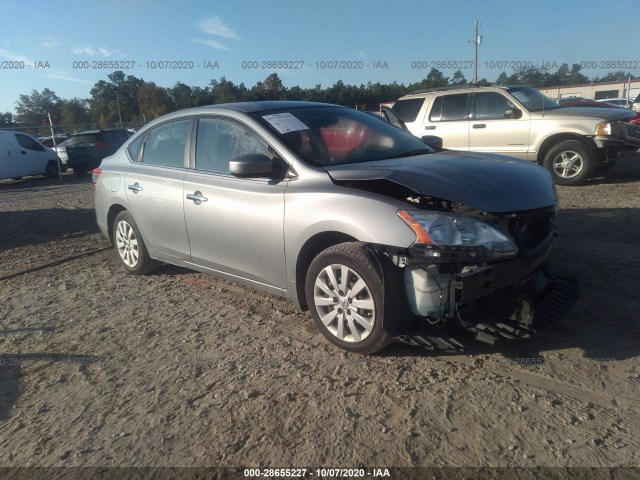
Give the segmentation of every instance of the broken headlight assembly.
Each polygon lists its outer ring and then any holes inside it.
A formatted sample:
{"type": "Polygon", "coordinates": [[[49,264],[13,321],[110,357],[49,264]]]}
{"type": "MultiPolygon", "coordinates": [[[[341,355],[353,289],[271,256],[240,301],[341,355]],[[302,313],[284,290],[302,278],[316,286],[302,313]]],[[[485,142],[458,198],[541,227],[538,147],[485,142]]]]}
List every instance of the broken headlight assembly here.
{"type": "Polygon", "coordinates": [[[413,254],[433,262],[472,262],[507,259],[515,257],[518,252],[518,248],[510,237],[488,223],[466,216],[443,212],[428,212],[417,210],[398,210],[398,215],[412,230],[416,235],[416,242],[410,247],[413,254]]]}

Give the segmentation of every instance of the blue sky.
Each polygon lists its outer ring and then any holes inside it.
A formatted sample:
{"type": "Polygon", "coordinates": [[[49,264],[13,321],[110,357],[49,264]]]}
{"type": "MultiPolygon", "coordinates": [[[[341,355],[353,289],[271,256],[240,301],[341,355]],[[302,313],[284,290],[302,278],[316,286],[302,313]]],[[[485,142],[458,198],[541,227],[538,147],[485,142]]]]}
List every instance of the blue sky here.
{"type": "MultiPolygon", "coordinates": [[[[595,62],[596,68],[582,70],[590,78],[618,69],[604,68],[601,63],[618,60],[635,62],[635,69],[625,69],[640,76],[640,51],[637,38],[640,0],[525,1],[417,0],[260,0],[177,1],[113,0],[106,2],[82,1],[55,2],[3,0],[3,20],[0,32],[0,66],[25,65],[24,69],[0,69],[0,112],[13,111],[19,95],[50,88],[61,98],[88,97],[92,84],[107,77],[114,69],[77,68],[80,61],[91,66],[100,61],[136,62],[134,67],[124,72],[168,88],[178,81],[202,87],[223,76],[235,83],[243,82],[249,87],[276,70],[286,86],[329,86],[341,79],[346,83],[389,82],[409,83],[425,78],[433,62],[463,61],[465,78],[472,79],[474,18],[480,20],[483,43],[479,50],[478,77],[493,80],[505,69],[497,62],[568,63],[595,62]],[[243,68],[243,62],[257,62],[260,68],[267,61],[305,62],[301,69],[243,68]],[[151,68],[157,61],[181,61],[194,68],[174,69],[151,68]],[[363,68],[330,68],[334,60],[352,62],[340,65],[363,68]],[[412,68],[413,61],[421,61],[425,69],[412,68]],[[209,62],[219,68],[204,69],[209,62]]],[[[456,68],[438,68],[450,77],[456,68]]]]}

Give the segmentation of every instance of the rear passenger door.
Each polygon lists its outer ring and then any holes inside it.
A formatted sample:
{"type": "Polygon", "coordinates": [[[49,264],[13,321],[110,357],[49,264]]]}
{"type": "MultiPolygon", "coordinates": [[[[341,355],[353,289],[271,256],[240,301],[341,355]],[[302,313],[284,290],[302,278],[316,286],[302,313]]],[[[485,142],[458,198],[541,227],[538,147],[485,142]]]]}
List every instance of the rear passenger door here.
{"type": "Polygon", "coordinates": [[[125,187],[131,213],[140,229],[145,241],[154,254],[154,258],[170,261],[175,259],[189,261],[189,242],[184,221],[183,181],[188,163],[188,149],[192,118],[169,121],[159,125],[150,130],[146,136],[141,136],[128,146],[128,154],[133,161],[130,168],[125,174],[125,187]]]}

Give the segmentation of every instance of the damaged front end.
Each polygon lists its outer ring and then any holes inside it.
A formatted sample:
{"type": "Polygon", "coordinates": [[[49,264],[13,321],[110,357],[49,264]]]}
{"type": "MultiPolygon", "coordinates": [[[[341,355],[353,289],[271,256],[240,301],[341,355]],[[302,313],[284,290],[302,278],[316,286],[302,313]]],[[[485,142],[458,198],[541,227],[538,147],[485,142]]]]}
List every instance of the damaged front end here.
{"type": "Polygon", "coordinates": [[[390,326],[397,338],[406,343],[431,349],[462,350],[464,341],[469,338],[492,344],[502,341],[528,337],[539,325],[552,322],[567,311],[576,300],[579,290],[573,281],[552,276],[546,264],[556,235],[555,224],[556,205],[540,209],[496,214],[477,211],[461,205],[447,204],[444,210],[400,210],[398,214],[416,234],[416,242],[406,249],[385,247],[379,247],[398,267],[402,267],[406,295],[411,311],[419,320],[411,325],[403,325],[404,331],[398,331],[398,325],[390,326]]]}
{"type": "Polygon", "coordinates": [[[385,284],[391,286],[384,300],[392,303],[399,314],[384,326],[389,334],[407,343],[432,348],[461,350],[460,331],[481,341],[495,344],[498,340],[527,337],[539,324],[552,321],[570,308],[579,294],[575,282],[553,276],[545,265],[556,236],[557,193],[548,172],[540,166],[504,156],[447,151],[439,153],[392,160],[326,167],[334,183],[395,199],[407,205],[397,211],[399,217],[415,235],[415,241],[407,247],[370,245],[375,250],[391,259],[397,267],[385,284]],[[455,335],[449,335],[452,326],[459,331],[455,335]],[[404,322],[406,315],[418,321],[404,322]],[[396,298],[407,298],[403,305],[396,298]]]}

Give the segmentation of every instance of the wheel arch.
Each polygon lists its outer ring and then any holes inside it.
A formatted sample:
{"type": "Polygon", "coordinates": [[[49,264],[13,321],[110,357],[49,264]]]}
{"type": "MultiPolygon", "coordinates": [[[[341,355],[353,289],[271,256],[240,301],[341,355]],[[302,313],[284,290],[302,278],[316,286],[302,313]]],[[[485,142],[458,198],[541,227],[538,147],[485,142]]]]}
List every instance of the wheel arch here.
{"type": "Polygon", "coordinates": [[[598,156],[597,151],[597,147],[593,139],[584,136],[576,133],[565,132],[563,133],[555,134],[545,139],[539,148],[536,160],[539,165],[543,165],[545,157],[550,149],[555,145],[563,141],[572,140],[578,141],[584,145],[593,155],[595,161],[597,161],[598,156]]]}
{"type": "Polygon", "coordinates": [[[359,240],[343,232],[333,231],[319,233],[309,238],[303,245],[299,252],[296,262],[295,276],[296,282],[296,296],[297,302],[301,309],[307,310],[308,306],[306,301],[305,282],[307,272],[312,261],[319,253],[328,248],[335,245],[346,242],[355,242],[359,240]]]}
{"type": "Polygon", "coordinates": [[[127,210],[127,208],[120,204],[117,203],[110,206],[107,216],[108,240],[113,244],[114,240],[113,239],[113,224],[116,217],[120,212],[127,210]]]}

